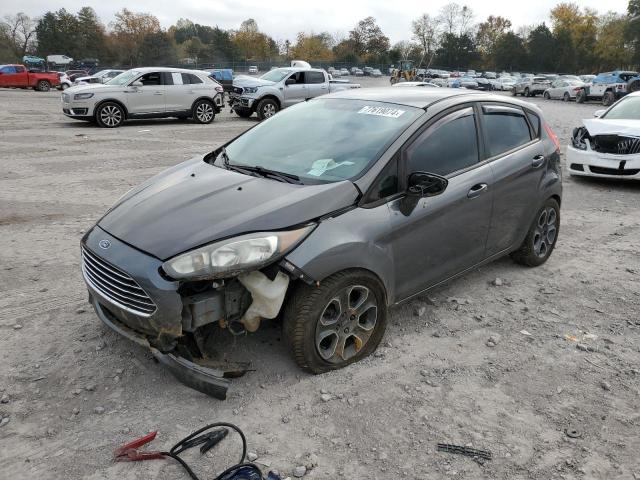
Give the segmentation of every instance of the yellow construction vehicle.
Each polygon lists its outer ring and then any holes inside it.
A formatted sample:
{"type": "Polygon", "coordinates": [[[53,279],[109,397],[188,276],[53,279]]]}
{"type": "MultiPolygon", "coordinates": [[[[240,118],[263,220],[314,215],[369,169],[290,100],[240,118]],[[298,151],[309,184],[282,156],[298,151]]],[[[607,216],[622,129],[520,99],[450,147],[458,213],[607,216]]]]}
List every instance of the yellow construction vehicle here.
{"type": "Polygon", "coordinates": [[[392,71],[390,80],[392,84],[405,81],[415,81],[416,77],[417,71],[412,60],[402,60],[399,62],[399,66],[392,71]]]}

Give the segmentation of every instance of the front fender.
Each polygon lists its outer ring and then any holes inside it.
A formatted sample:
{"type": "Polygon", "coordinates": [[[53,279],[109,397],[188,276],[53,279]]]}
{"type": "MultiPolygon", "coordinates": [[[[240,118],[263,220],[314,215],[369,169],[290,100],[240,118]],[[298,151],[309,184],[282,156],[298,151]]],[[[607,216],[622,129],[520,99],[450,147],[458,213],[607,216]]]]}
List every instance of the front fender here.
{"type": "Polygon", "coordinates": [[[391,216],[388,206],[384,204],[375,208],[355,208],[341,215],[321,221],[318,227],[293,251],[287,255],[286,259],[315,281],[321,282],[331,275],[343,270],[356,268],[368,270],[377,276],[385,288],[388,305],[395,303],[393,256],[389,239],[391,227],[390,220],[391,216]]]}

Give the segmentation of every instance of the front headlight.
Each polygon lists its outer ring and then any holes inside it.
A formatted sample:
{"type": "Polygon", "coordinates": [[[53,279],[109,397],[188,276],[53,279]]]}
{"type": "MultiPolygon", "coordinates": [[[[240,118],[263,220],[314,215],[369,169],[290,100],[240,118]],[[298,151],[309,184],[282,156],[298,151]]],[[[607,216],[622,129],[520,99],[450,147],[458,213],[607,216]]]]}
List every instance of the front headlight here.
{"type": "Polygon", "coordinates": [[[259,87],[255,86],[257,87],[245,87],[243,90],[244,93],[255,93],[257,92],[259,87]]]}
{"type": "Polygon", "coordinates": [[[235,275],[243,271],[258,269],[274,261],[296,247],[316,226],[308,226],[295,230],[271,232],[262,232],[249,234],[217,242],[177,256],[165,262],[161,268],[170,276],[176,279],[211,279],[235,275]]]}
{"type": "Polygon", "coordinates": [[[74,96],[74,100],[79,100],[88,99],[94,96],[94,94],[92,93],[81,93],[79,94],[75,94],[74,96]]]}

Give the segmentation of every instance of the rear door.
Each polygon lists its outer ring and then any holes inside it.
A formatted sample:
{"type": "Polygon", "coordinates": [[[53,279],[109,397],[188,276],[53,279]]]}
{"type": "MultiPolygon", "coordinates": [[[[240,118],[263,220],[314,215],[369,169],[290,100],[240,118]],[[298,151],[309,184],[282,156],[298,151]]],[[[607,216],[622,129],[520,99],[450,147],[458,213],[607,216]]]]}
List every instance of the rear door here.
{"type": "Polygon", "coordinates": [[[491,216],[493,174],[489,163],[479,161],[483,157],[477,127],[477,116],[473,106],[464,106],[448,112],[437,119],[403,149],[399,178],[404,179],[414,172],[425,172],[438,174],[446,177],[450,183],[443,193],[435,197],[419,198],[405,196],[394,200],[389,204],[392,214],[392,226],[391,241],[395,271],[396,290],[399,298],[406,298],[450,277],[485,259],[485,248],[491,216]]]}
{"type": "Polygon", "coordinates": [[[303,101],[307,99],[307,86],[305,82],[304,72],[302,71],[292,73],[285,81],[284,90],[284,103],[286,107],[303,101]],[[286,81],[294,82],[287,84],[286,81]]]}
{"type": "Polygon", "coordinates": [[[323,71],[305,71],[304,74],[305,84],[307,88],[307,98],[312,98],[328,93],[328,79],[323,71]]]}
{"type": "Polygon", "coordinates": [[[537,115],[532,112],[527,113],[519,107],[511,105],[495,103],[484,103],[481,108],[481,122],[487,155],[495,178],[493,192],[493,211],[487,249],[487,256],[491,256],[509,248],[519,241],[524,228],[528,228],[531,212],[538,202],[538,194],[547,160],[544,156],[543,143],[540,139],[541,121],[537,115]]]}

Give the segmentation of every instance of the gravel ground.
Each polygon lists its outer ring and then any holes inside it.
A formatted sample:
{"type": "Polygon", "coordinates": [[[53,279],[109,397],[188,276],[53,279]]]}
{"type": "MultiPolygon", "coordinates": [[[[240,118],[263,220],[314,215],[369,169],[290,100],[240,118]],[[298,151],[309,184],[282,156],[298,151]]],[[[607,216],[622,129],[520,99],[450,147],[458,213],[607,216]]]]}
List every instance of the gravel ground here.
{"type": "MultiPolygon", "coordinates": [[[[297,466],[318,464],[305,474],[310,478],[614,479],[639,479],[640,281],[640,184],[579,180],[565,176],[561,235],[551,261],[536,269],[522,268],[503,258],[426,295],[392,309],[389,327],[378,353],[360,363],[329,374],[313,377],[298,370],[282,343],[278,326],[268,324],[256,334],[239,338],[226,337],[225,356],[231,359],[251,359],[257,370],[234,381],[228,400],[222,403],[183,386],[138,347],[104,328],[88,306],[79,263],[79,241],[82,235],[125,191],[157,172],[221,144],[255,123],[224,112],[208,127],[172,120],[134,122],[113,131],[63,118],[57,92],[0,90],[0,370],[0,478],[87,479],[187,478],[173,462],[111,463],[112,448],[151,430],[161,430],[154,448],[168,449],[176,441],[207,422],[227,420],[242,426],[258,462],[290,476],[297,466]],[[493,459],[485,462],[435,451],[438,442],[467,445],[492,451],[493,459]]],[[[565,146],[573,127],[601,107],[595,104],[576,105],[535,99],[565,146]]],[[[192,457],[207,479],[237,452],[230,440],[205,462],[192,457]]],[[[361,81],[386,85],[387,79],[361,81]]]]}

